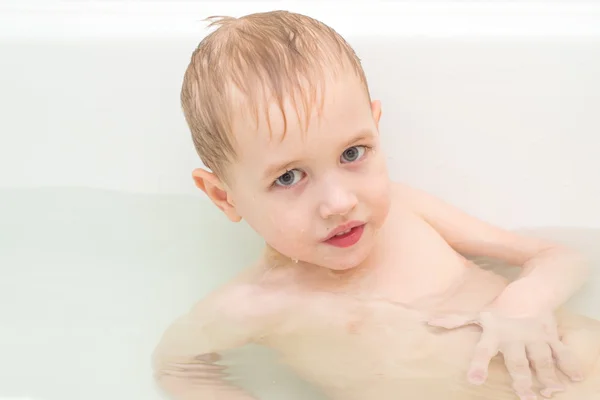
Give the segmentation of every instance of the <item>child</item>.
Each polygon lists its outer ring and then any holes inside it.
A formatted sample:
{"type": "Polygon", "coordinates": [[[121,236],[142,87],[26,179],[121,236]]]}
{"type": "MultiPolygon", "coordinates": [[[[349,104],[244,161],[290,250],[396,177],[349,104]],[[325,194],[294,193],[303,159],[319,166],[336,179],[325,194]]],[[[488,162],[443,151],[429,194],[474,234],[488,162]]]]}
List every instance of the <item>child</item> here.
{"type": "Polygon", "coordinates": [[[232,222],[244,219],[266,242],[265,254],[237,278],[203,300],[170,326],[156,349],[153,363],[159,384],[176,399],[249,399],[254,397],[225,382],[216,363],[219,352],[253,342],[273,348],[300,375],[332,399],[354,400],[383,399],[535,399],[537,394],[558,399],[593,399],[600,393],[600,369],[596,360],[600,349],[600,323],[581,317],[553,312],[582,285],[587,266],[575,252],[549,242],[513,234],[480,221],[423,192],[389,180],[379,134],[381,103],[371,100],[364,72],[351,47],[332,29],[310,17],[279,11],[217,20],[219,28],[204,39],[194,53],[183,82],[182,103],[197,151],[209,170],[197,169],[192,173],[196,184],[232,222]],[[462,255],[494,257],[523,267],[521,277],[510,283],[466,260],[462,255]],[[503,360],[493,357],[501,352],[503,360]]]}

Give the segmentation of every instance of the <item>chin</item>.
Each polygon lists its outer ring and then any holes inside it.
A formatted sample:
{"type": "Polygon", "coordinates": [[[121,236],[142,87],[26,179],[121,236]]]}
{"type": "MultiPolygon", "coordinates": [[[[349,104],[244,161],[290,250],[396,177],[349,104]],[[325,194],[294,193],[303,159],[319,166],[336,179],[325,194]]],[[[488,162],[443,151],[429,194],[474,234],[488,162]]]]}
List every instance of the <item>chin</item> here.
{"type": "Polygon", "coordinates": [[[371,253],[373,247],[372,243],[367,243],[367,238],[363,238],[356,246],[350,249],[346,249],[341,251],[342,254],[339,254],[333,257],[323,260],[323,266],[329,269],[337,271],[344,271],[353,269],[359,266],[365,262],[371,253]]]}
{"type": "Polygon", "coordinates": [[[345,260],[336,260],[329,259],[316,263],[316,264],[323,268],[334,271],[343,271],[350,270],[354,268],[359,264],[345,260]]]}
{"type": "Polygon", "coordinates": [[[334,271],[348,271],[353,269],[357,267],[361,263],[347,263],[349,264],[344,264],[328,265],[324,266],[328,269],[334,271]]]}

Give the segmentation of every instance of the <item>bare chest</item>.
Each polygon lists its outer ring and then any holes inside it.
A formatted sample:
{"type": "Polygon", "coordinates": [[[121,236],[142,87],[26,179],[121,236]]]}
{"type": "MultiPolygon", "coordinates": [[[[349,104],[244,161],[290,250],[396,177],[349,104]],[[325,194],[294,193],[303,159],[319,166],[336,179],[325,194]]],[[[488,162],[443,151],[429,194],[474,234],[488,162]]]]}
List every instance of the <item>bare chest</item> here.
{"type": "Polygon", "coordinates": [[[360,289],[368,293],[407,304],[417,302],[443,295],[460,281],[468,265],[465,259],[457,253],[431,226],[421,219],[409,215],[398,218],[398,222],[387,227],[378,250],[379,258],[359,282],[360,289]]]}
{"type": "Polygon", "coordinates": [[[264,343],[278,352],[281,361],[289,366],[304,379],[312,383],[334,398],[352,399],[360,393],[359,398],[371,398],[370,390],[382,390],[385,386],[387,393],[423,393],[423,381],[442,383],[446,380],[449,385],[461,378],[461,373],[468,363],[469,350],[476,343],[479,333],[475,328],[452,332],[441,332],[427,326],[425,322],[426,313],[406,308],[400,304],[385,300],[370,300],[323,293],[314,293],[304,306],[290,312],[289,317],[264,343]]]}
{"type": "Polygon", "coordinates": [[[282,360],[306,379],[334,392],[343,389],[347,394],[360,389],[400,384],[406,391],[406,382],[424,382],[433,379],[449,379],[454,381],[464,375],[472,349],[480,336],[477,327],[448,332],[431,329],[425,322],[433,314],[446,311],[476,311],[490,303],[505,287],[504,280],[470,263],[458,254],[428,225],[420,220],[412,221],[404,219],[404,223],[393,227],[387,232],[375,261],[349,278],[317,270],[299,271],[282,280],[278,287],[293,287],[286,295],[285,310],[270,334],[264,337],[264,344],[278,351],[282,360]]]}
{"type": "Polygon", "coordinates": [[[313,291],[305,293],[290,304],[285,317],[273,332],[266,338],[264,344],[277,350],[283,361],[305,378],[328,391],[335,392],[343,389],[346,398],[351,392],[390,385],[390,390],[397,393],[397,384],[406,392],[412,384],[417,392],[424,390],[418,382],[447,380],[449,385],[463,377],[472,349],[479,337],[479,330],[474,327],[449,332],[437,330],[428,326],[425,322],[430,315],[448,308],[454,310],[484,308],[504,287],[503,281],[475,266],[468,268],[463,265],[461,280],[434,301],[427,302],[427,307],[420,307],[422,300],[402,303],[403,296],[395,296],[389,283],[383,279],[384,285],[378,287],[373,279],[371,291],[359,290],[342,292],[313,291]]]}

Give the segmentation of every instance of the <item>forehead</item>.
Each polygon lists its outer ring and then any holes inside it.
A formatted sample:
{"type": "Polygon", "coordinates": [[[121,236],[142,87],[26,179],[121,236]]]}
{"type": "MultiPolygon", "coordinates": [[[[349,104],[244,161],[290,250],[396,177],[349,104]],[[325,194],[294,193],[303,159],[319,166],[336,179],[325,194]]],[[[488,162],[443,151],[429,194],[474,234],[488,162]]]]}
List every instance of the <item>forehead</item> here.
{"type": "Polygon", "coordinates": [[[270,102],[267,109],[259,109],[257,115],[252,115],[246,107],[239,107],[233,122],[233,129],[239,161],[258,167],[273,162],[272,158],[286,159],[292,157],[305,157],[307,152],[314,152],[329,146],[335,146],[359,132],[375,129],[371,112],[368,93],[364,85],[356,75],[348,73],[327,79],[323,89],[317,92],[317,101],[308,105],[308,115],[300,97],[295,102],[290,98],[285,98],[282,105],[284,110],[275,102],[270,102]]]}

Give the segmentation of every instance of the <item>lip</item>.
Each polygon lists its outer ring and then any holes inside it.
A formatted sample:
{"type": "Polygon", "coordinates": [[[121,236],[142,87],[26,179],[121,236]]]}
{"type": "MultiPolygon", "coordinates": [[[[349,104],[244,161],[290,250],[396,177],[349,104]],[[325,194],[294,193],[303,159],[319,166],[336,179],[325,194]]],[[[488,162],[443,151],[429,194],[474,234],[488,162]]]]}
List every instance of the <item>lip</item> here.
{"type": "Polygon", "coordinates": [[[323,240],[324,242],[329,240],[335,236],[340,233],[360,226],[365,224],[364,222],[360,221],[351,221],[347,223],[340,225],[331,231],[323,240]]]}

